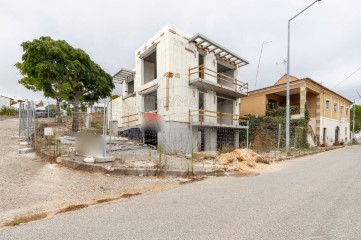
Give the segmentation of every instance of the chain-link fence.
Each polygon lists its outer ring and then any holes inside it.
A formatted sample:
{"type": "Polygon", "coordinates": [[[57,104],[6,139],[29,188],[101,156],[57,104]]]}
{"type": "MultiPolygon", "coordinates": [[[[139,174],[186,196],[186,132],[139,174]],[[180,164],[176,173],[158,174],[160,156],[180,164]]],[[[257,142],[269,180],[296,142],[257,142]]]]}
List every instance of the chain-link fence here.
{"type": "MultiPolygon", "coordinates": [[[[239,121],[234,120],[239,116],[225,116],[229,122],[222,122],[219,114],[204,114],[204,118],[209,117],[217,119],[212,125],[198,118],[197,122],[192,122],[190,117],[184,116],[190,122],[176,122],[166,121],[166,116],[162,116],[156,112],[135,112],[135,108],[130,105],[128,110],[121,104],[116,104],[112,101],[104,108],[92,109],[91,112],[81,112],[75,113],[70,111],[67,115],[60,118],[37,118],[34,125],[34,109],[23,106],[20,110],[20,118],[19,133],[34,135],[33,146],[37,152],[53,160],[60,155],[66,155],[79,156],[83,159],[88,156],[107,156],[112,155],[123,163],[133,160],[144,161],[145,165],[157,163],[160,159],[173,162],[197,152],[213,151],[219,154],[229,152],[238,148],[249,148],[269,159],[276,160],[286,156],[285,147],[285,125],[276,121],[265,118],[255,118],[239,121]],[[32,120],[28,120],[26,113],[32,116],[32,120]],[[164,159],[163,154],[168,155],[164,159]]],[[[308,133],[306,128],[293,123],[290,128],[291,155],[303,154],[310,151],[308,143],[308,133]]]]}
{"type": "Polygon", "coordinates": [[[61,118],[36,118],[35,126],[36,130],[36,137],[34,140],[34,149],[37,153],[46,157],[54,161],[58,156],[66,154],[75,153],[76,151],[81,152],[85,148],[87,148],[86,144],[88,139],[98,139],[99,145],[94,147],[93,151],[97,151],[97,154],[103,154],[103,137],[104,113],[100,112],[96,113],[87,113],[81,112],[75,113],[73,112],[66,116],[61,116],[61,118]],[[77,141],[79,145],[76,145],[77,141]],[[79,141],[75,140],[79,139],[79,141]]]}
{"type": "Polygon", "coordinates": [[[27,101],[29,100],[26,101],[19,104],[19,137],[25,137],[27,142],[32,142],[30,141],[34,138],[35,128],[35,106],[33,101],[27,101]]]}

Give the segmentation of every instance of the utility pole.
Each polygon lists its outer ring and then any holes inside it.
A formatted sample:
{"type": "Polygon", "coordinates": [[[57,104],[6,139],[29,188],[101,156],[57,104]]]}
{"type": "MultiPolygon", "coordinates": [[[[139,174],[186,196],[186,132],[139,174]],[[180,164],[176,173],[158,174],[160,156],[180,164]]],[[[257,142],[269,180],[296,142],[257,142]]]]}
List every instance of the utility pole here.
{"type": "Polygon", "coordinates": [[[286,80],[287,84],[286,86],[287,90],[286,99],[286,138],[286,154],[288,155],[290,147],[290,83],[289,79],[290,71],[290,27],[291,21],[301,14],[316,3],[322,0],[316,0],[311,4],[300,12],[290,19],[288,21],[288,35],[287,54],[287,71],[286,80]]]}

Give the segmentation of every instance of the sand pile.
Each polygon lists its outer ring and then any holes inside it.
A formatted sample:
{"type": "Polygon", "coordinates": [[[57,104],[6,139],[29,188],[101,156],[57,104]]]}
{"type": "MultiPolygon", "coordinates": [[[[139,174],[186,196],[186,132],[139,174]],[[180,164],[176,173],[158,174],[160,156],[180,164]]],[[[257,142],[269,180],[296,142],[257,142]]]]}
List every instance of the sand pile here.
{"type": "Polygon", "coordinates": [[[260,155],[249,149],[237,149],[229,153],[222,154],[218,156],[218,163],[225,166],[223,167],[229,170],[247,171],[249,170],[257,167],[257,163],[259,163],[264,162],[262,157],[260,155]]]}

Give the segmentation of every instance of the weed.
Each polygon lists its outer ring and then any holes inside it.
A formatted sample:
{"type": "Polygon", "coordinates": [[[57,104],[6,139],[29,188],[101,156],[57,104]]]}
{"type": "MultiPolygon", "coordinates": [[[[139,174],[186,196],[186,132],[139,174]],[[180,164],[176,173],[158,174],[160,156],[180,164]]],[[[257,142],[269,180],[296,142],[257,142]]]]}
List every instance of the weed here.
{"type": "Polygon", "coordinates": [[[137,192],[135,193],[126,193],[121,195],[121,198],[132,198],[130,197],[141,195],[141,193],[137,192]]]}
{"type": "Polygon", "coordinates": [[[89,206],[88,204],[81,204],[77,205],[70,205],[63,209],[62,209],[55,214],[63,213],[67,212],[74,211],[85,208],[89,206]]]}
{"type": "Polygon", "coordinates": [[[115,200],[114,198],[108,198],[104,199],[100,199],[95,202],[99,203],[104,203],[109,202],[115,200]]]}
{"type": "Polygon", "coordinates": [[[28,223],[29,222],[38,220],[43,219],[47,217],[47,214],[45,213],[37,213],[39,214],[35,214],[27,216],[23,216],[17,217],[14,219],[10,221],[5,223],[4,226],[16,226],[22,224],[28,223]]]}

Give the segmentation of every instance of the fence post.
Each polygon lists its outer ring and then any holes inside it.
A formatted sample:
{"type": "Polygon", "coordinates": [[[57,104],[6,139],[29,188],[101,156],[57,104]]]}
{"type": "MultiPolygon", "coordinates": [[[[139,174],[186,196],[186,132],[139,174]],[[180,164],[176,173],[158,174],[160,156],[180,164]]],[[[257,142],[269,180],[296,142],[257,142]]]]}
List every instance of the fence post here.
{"type": "Polygon", "coordinates": [[[106,157],[106,146],[107,142],[106,135],[106,108],[107,104],[106,99],[104,99],[103,116],[103,157],[106,157]]]}
{"type": "Polygon", "coordinates": [[[281,134],[281,124],[279,124],[278,129],[278,137],[277,150],[279,151],[280,146],[281,134]]]}
{"type": "Polygon", "coordinates": [[[27,99],[26,104],[27,102],[27,141],[29,144],[30,140],[30,113],[29,115],[30,111],[30,103],[27,99]]]}
{"type": "Polygon", "coordinates": [[[247,148],[249,148],[249,121],[247,121],[247,129],[246,133],[247,137],[246,136],[247,140],[247,148]]]}
{"type": "Polygon", "coordinates": [[[22,113],[21,115],[22,109],[22,105],[23,107],[22,103],[19,103],[19,138],[21,135],[21,129],[22,125],[21,127],[22,121],[22,113]]]}

